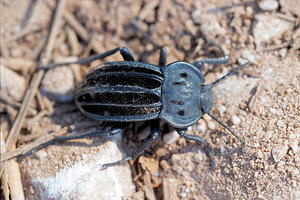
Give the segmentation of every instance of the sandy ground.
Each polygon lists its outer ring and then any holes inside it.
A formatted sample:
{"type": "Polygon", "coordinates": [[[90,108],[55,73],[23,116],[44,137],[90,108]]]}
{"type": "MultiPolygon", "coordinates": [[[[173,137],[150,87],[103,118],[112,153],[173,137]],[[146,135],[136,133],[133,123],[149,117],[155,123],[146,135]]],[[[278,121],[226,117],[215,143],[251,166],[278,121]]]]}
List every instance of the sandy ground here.
{"type": "MultiPolygon", "coordinates": [[[[69,61],[109,50],[119,46],[126,46],[132,51],[136,60],[157,64],[159,53],[129,22],[133,19],[138,19],[139,26],[150,35],[153,40],[167,49],[168,54],[167,63],[180,60],[192,63],[208,57],[220,56],[220,51],[207,43],[204,38],[210,39],[221,45],[229,56],[229,64],[203,66],[206,83],[210,83],[224,75],[240,64],[250,60],[249,65],[235,75],[230,77],[214,88],[215,98],[212,114],[227,125],[246,142],[244,146],[226,130],[206,115],[194,125],[188,128],[188,133],[206,138],[212,148],[217,167],[213,169],[202,145],[183,139],[172,132],[164,134],[137,160],[123,165],[100,171],[99,166],[104,163],[111,162],[133,152],[149,134],[149,130],[138,131],[136,136],[131,128],[121,135],[104,140],[99,138],[75,140],[55,144],[38,151],[19,162],[25,199],[277,199],[300,199],[300,159],[299,155],[300,121],[300,47],[299,9],[300,1],[234,1],[152,0],[77,1],[68,0],[58,33],[54,43],[51,60],[55,62],[69,61]],[[83,27],[83,31],[70,21],[70,15],[83,27]]],[[[1,1],[1,142],[6,138],[14,123],[25,91],[30,82],[32,73],[44,54],[35,56],[39,46],[48,34],[52,14],[55,9],[55,3],[50,0],[38,1],[1,1]]],[[[74,90],[89,68],[103,61],[97,61],[88,66],[57,68],[46,73],[22,127],[17,142],[17,148],[28,144],[45,135],[58,132],[69,127],[68,133],[92,130],[102,127],[94,124],[80,113],[72,101],[74,90]],[[70,130],[72,125],[85,124],[81,129],[70,130]]],[[[121,56],[117,54],[105,59],[105,61],[121,60],[121,56]]],[[[5,181],[2,176],[1,198],[5,198],[5,181]]],[[[164,123],[161,121],[161,130],[166,133],[164,123]]]]}

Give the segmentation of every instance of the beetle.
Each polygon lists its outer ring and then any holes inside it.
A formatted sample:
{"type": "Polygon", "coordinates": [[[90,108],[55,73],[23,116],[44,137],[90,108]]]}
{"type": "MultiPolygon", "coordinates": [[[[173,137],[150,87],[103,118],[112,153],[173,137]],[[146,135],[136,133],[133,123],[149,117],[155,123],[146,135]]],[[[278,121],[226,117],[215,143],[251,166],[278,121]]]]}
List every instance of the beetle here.
{"type": "Polygon", "coordinates": [[[187,62],[179,61],[168,64],[166,64],[167,53],[165,49],[159,46],[151,40],[149,36],[133,23],[138,30],[154,45],[160,47],[160,55],[158,65],[135,61],[131,52],[126,47],[119,47],[98,55],[93,56],[73,62],[49,64],[45,66],[39,66],[39,70],[63,65],[76,64],[85,64],[98,59],[102,59],[118,52],[120,53],[124,61],[119,61],[104,63],[90,70],[83,80],[75,96],[75,104],[84,115],[92,119],[108,122],[112,125],[109,130],[74,136],[62,136],[54,139],[41,147],[43,147],[56,141],[95,136],[103,136],[107,137],[121,132],[128,127],[131,123],[139,121],[151,121],[150,126],[151,133],[149,138],[136,151],[133,155],[124,158],[118,161],[101,165],[101,169],[121,164],[129,160],[137,158],[143,151],[147,147],[157,139],[159,135],[159,120],[166,122],[174,128],[181,137],[204,144],[213,167],[217,167],[211,154],[212,151],[205,139],[195,135],[186,134],[186,128],[196,123],[205,113],[207,114],[231,133],[244,145],[244,141],[229,128],[210,113],[213,106],[213,93],[212,88],[226,78],[246,66],[248,62],[239,66],[214,82],[210,84],[205,84],[205,80],[201,70],[203,64],[223,64],[228,62],[228,58],[221,46],[214,42],[208,40],[208,42],[217,47],[222,53],[223,57],[205,59],[191,64],[187,62]]]}
{"type": "Polygon", "coordinates": [[[212,88],[227,77],[246,66],[248,62],[239,66],[211,84],[205,84],[205,79],[201,72],[201,68],[204,63],[215,64],[227,63],[228,57],[219,44],[209,41],[221,50],[223,57],[205,59],[192,64],[180,61],[171,63],[166,66],[166,50],[162,47],[160,53],[159,64],[157,65],[135,61],[132,54],[127,48],[123,47],[116,48],[105,53],[75,62],[69,63],[58,63],[39,67],[42,68],[48,68],[68,64],[85,64],[93,60],[105,58],[119,51],[125,61],[120,61],[104,63],[92,69],[85,77],[76,93],[75,100],[75,104],[84,115],[92,119],[109,122],[114,122],[114,126],[110,131],[87,134],[82,136],[60,137],[55,140],[62,140],[94,136],[108,136],[116,134],[128,127],[128,123],[151,120],[151,135],[134,154],[116,162],[104,164],[102,169],[124,163],[125,161],[137,158],[143,151],[148,146],[159,136],[159,120],[162,120],[174,127],[178,134],[188,139],[204,144],[211,160],[213,168],[217,167],[211,155],[211,149],[205,139],[195,135],[191,135],[186,133],[185,129],[194,124],[206,113],[236,137],[240,141],[244,144],[244,141],[237,136],[234,132],[210,113],[213,106],[213,93],[212,88]]]}

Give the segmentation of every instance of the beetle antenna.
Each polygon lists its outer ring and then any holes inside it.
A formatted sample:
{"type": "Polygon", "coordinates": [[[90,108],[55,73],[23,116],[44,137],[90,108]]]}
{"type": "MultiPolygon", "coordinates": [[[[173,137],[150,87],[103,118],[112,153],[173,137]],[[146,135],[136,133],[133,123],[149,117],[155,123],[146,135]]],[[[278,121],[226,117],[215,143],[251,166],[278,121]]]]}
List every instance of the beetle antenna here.
{"type": "Polygon", "coordinates": [[[233,75],[233,74],[239,70],[241,70],[241,69],[249,64],[249,61],[237,67],[231,71],[229,72],[225,75],[214,82],[210,84],[208,84],[209,87],[213,87],[229,76],[233,75]]]}
{"type": "Polygon", "coordinates": [[[245,145],[245,141],[243,140],[236,134],[228,127],[223,123],[218,120],[217,118],[212,115],[211,114],[210,112],[206,112],[209,116],[221,125],[226,129],[232,134],[244,145],[245,145]]]}

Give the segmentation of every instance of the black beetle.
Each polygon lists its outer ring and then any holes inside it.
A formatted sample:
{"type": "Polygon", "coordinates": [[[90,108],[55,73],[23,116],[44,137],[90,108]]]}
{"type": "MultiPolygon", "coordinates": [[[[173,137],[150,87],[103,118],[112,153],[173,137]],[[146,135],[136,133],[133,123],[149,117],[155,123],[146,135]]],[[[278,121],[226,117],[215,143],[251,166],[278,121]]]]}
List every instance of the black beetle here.
{"type": "MultiPolygon", "coordinates": [[[[213,64],[218,64],[227,63],[228,57],[220,46],[212,41],[208,41],[219,48],[224,57],[216,58],[211,58],[196,62],[193,65],[186,62],[176,62],[166,65],[166,52],[164,48],[161,48],[159,62],[158,66],[146,63],[135,61],[132,55],[128,49],[124,47],[116,48],[105,53],[80,60],[76,62],[50,64],[45,66],[40,66],[39,69],[45,69],[57,66],[72,64],[86,64],[97,59],[102,59],[119,51],[125,61],[104,63],[93,69],[86,75],[81,85],[76,94],[75,102],[80,111],[89,118],[109,122],[113,122],[114,126],[108,131],[92,133],[78,136],[61,137],[57,138],[51,142],[84,137],[97,136],[109,136],[118,133],[128,127],[131,122],[151,120],[151,135],[137,151],[133,155],[112,163],[103,164],[102,169],[112,166],[120,164],[128,160],[137,158],[147,146],[149,146],[159,135],[159,119],[169,123],[179,134],[187,139],[196,141],[205,145],[213,167],[216,167],[211,154],[211,150],[205,139],[194,135],[186,134],[185,129],[194,124],[206,113],[229,131],[239,140],[244,144],[244,141],[238,137],[235,133],[213,116],[210,112],[213,106],[213,96],[212,87],[219,83],[220,81],[233,74],[248,64],[248,63],[239,66],[221,78],[210,84],[204,84],[205,80],[201,72],[201,68],[204,63],[213,64]]],[[[136,26],[151,43],[157,46],[149,37],[146,33],[141,30],[136,26]]]]}

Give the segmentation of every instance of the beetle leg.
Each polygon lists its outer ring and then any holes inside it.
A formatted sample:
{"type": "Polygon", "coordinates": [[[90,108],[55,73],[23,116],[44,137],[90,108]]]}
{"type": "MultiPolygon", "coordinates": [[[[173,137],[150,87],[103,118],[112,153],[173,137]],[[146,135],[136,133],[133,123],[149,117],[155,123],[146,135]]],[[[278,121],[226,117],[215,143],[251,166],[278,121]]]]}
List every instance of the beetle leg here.
{"type": "Polygon", "coordinates": [[[107,126],[104,128],[109,128],[109,130],[98,131],[92,132],[85,132],[78,134],[62,136],[57,137],[34,148],[28,152],[20,156],[19,155],[19,159],[22,159],[45,147],[54,144],[55,142],[71,140],[76,139],[88,138],[93,137],[99,137],[108,138],[112,136],[123,132],[128,127],[130,123],[117,123],[117,126],[113,127],[107,127],[107,126]]]}
{"type": "Polygon", "coordinates": [[[77,61],[73,62],[55,63],[51,63],[43,66],[39,66],[36,70],[47,69],[54,67],[66,65],[75,64],[80,64],[82,65],[87,64],[95,60],[102,59],[112,55],[117,52],[120,51],[120,53],[125,61],[134,61],[134,58],[130,51],[125,47],[120,47],[113,49],[102,54],[94,55],[84,59],[81,59],[77,61]]]}
{"type": "Polygon", "coordinates": [[[228,62],[228,57],[225,52],[220,45],[214,42],[215,41],[207,40],[207,42],[219,48],[223,55],[222,57],[216,58],[210,58],[195,62],[194,65],[196,67],[201,71],[202,66],[204,63],[211,64],[223,64],[228,62]]]}
{"type": "Polygon", "coordinates": [[[102,164],[100,170],[106,169],[106,168],[122,164],[129,160],[138,158],[139,155],[151,144],[158,138],[159,134],[159,120],[155,120],[151,122],[151,133],[150,138],[147,139],[136,151],[132,156],[129,156],[121,160],[114,162],[110,163],[102,164]]]}
{"type": "Polygon", "coordinates": [[[167,53],[166,49],[162,47],[160,50],[159,64],[157,64],[161,67],[164,67],[166,65],[167,53]]]}
{"type": "Polygon", "coordinates": [[[201,137],[189,134],[186,134],[186,133],[185,129],[175,128],[175,129],[179,135],[184,137],[189,140],[193,140],[197,142],[199,142],[205,145],[207,152],[207,154],[209,157],[213,168],[216,168],[216,165],[214,159],[212,155],[212,151],[210,147],[206,141],[206,139],[201,138],[201,137]]]}

